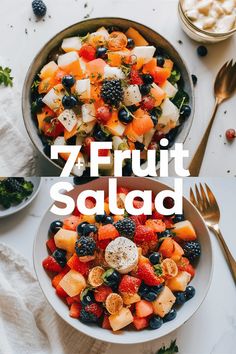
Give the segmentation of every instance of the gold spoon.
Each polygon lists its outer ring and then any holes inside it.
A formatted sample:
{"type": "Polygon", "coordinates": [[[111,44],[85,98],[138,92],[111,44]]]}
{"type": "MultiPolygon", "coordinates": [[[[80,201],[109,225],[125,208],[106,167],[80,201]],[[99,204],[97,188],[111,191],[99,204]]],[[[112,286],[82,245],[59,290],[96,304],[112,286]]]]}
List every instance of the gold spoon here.
{"type": "Polygon", "coordinates": [[[190,175],[193,176],[198,176],[201,168],[203,159],[205,154],[207,144],[210,133],[219,105],[225,100],[232,96],[236,88],[236,63],[233,64],[233,60],[229,61],[231,62],[226,62],[217,75],[215,81],[214,88],[215,104],[212,116],[204,135],[191,162],[189,167],[190,175]]]}

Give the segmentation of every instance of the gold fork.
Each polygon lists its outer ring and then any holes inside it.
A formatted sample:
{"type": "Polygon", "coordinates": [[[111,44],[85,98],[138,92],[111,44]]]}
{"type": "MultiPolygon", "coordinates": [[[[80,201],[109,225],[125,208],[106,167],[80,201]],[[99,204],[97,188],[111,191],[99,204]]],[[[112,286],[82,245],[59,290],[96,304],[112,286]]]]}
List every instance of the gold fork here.
{"type": "Polygon", "coordinates": [[[209,229],[216,235],[218,240],[221,244],[225,253],[226,259],[230,268],[233,277],[236,284],[236,262],[229,249],[222,235],[219,227],[220,217],[220,210],[217,202],[214,195],[211,190],[207,184],[205,183],[206,193],[201,183],[200,184],[200,192],[196,184],[195,187],[196,195],[196,199],[194,195],[192,188],[190,188],[190,200],[195,206],[203,217],[209,229]]]}
{"type": "Polygon", "coordinates": [[[202,163],[205,153],[210,132],[215,119],[218,108],[221,103],[232,96],[236,88],[236,63],[233,64],[233,60],[229,61],[231,62],[226,62],[217,75],[214,86],[215,105],[212,116],[205,133],[190,164],[189,169],[191,176],[197,176],[199,175],[202,163]]]}

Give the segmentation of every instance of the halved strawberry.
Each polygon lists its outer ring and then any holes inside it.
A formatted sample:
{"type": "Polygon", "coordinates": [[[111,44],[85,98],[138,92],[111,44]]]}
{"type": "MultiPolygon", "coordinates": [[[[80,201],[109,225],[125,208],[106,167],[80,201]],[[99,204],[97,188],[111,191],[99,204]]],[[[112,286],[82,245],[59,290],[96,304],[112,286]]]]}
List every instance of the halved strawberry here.
{"type": "Polygon", "coordinates": [[[150,263],[146,262],[147,263],[142,263],[138,265],[138,269],[137,274],[140,279],[144,281],[144,283],[151,286],[155,286],[161,284],[163,281],[163,279],[157,276],[154,271],[153,267],[150,263]]]}
{"type": "Polygon", "coordinates": [[[100,307],[101,306],[95,303],[91,303],[93,304],[88,305],[85,307],[85,311],[88,313],[90,313],[94,315],[98,318],[100,318],[101,317],[103,313],[103,309],[100,307]]]}
{"type": "Polygon", "coordinates": [[[77,302],[73,303],[72,304],[70,308],[70,317],[75,318],[79,318],[80,316],[80,314],[82,307],[81,303],[75,303],[77,302]]]}
{"type": "Polygon", "coordinates": [[[43,266],[45,270],[52,272],[60,273],[63,269],[52,256],[48,256],[42,263],[43,266]]]}
{"type": "Polygon", "coordinates": [[[140,244],[143,242],[150,242],[154,241],[157,242],[157,235],[152,229],[147,226],[143,225],[138,225],[140,226],[137,226],[134,237],[134,241],[136,244],[140,244]]]}

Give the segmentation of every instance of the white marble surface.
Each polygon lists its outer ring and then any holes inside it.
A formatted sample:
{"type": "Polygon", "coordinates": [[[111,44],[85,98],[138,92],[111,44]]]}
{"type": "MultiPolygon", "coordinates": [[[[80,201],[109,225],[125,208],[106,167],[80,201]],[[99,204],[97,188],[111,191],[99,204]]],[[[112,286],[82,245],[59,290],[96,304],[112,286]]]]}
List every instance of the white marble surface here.
{"type": "MultiPolygon", "coordinates": [[[[180,329],[158,341],[154,341],[143,345],[122,346],[118,345],[111,345],[107,353],[110,354],[120,354],[121,351],[136,354],[142,353],[149,354],[155,353],[160,346],[164,343],[169,344],[171,339],[177,338],[177,340],[181,354],[235,354],[236,322],[236,293],[234,284],[218,243],[212,234],[213,249],[215,264],[213,278],[209,293],[203,304],[195,315],[184,325],[180,329]]],[[[49,193],[50,186],[57,180],[45,177],[41,191],[38,196],[32,204],[24,210],[14,216],[0,220],[0,242],[3,242],[16,249],[29,260],[32,266],[32,250],[34,237],[42,216],[51,203],[49,193]]],[[[235,201],[236,189],[236,181],[232,178],[223,179],[217,178],[210,178],[208,179],[199,179],[198,182],[207,182],[213,191],[221,207],[222,214],[221,221],[221,230],[233,254],[236,258],[236,239],[234,229],[234,221],[236,217],[235,201]]],[[[189,197],[189,187],[194,185],[195,179],[186,179],[184,183],[184,192],[185,196],[189,197]]],[[[173,185],[173,180],[166,179],[166,184],[173,185]]]]}
{"type": "MultiPolygon", "coordinates": [[[[91,17],[116,16],[129,18],[148,25],[167,38],[179,51],[186,61],[191,72],[197,75],[199,80],[196,89],[196,112],[193,126],[185,147],[190,150],[191,157],[200,140],[209,119],[214,101],[213,96],[213,81],[219,69],[225,61],[236,57],[236,36],[223,43],[208,46],[209,52],[208,56],[204,58],[199,58],[196,53],[197,44],[192,41],[182,32],[177,19],[177,0],[95,0],[47,0],[48,11],[45,21],[36,22],[32,12],[29,0],[1,0],[0,12],[1,16],[0,26],[1,38],[1,55],[13,70],[16,85],[21,89],[28,68],[33,58],[46,41],[62,29],[82,19],[87,15],[91,17]],[[177,40],[183,40],[183,45],[179,44],[177,40]]],[[[223,104],[220,109],[215,123],[213,127],[201,173],[202,176],[215,176],[236,175],[236,165],[235,161],[236,149],[236,141],[231,145],[226,143],[224,135],[227,128],[236,128],[235,111],[235,97],[223,104]]],[[[20,105],[20,97],[17,95],[18,109],[15,115],[15,123],[23,133],[26,139],[28,139],[23,123],[20,105]]],[[[38,170],[38,175],[54,175],[57,171],[53,170],[47,162],[41,159],[38,170]]],[[[173,165],[169,172],[174,175],[173,165]]]]}

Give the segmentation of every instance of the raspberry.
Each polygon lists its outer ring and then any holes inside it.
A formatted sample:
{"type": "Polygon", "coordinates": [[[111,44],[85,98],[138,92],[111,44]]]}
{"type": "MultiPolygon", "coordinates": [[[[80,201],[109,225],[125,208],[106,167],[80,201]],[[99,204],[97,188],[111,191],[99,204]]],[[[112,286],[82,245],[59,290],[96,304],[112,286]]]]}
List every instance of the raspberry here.
{"type": "Polygon", "coordinates": [[[140,279],[144,281],[144,283],[150,286],[155,286],[161,284],[162,282],[161,278],[160,278],[156,275],[152,266],[150,263],[146,262],[146,263],[139,264],[137,274],[140,279]]]}
{"type": "Polygon", "coordinates": [[[132,276],[128,275],[124,275],[119,285],[119,292],[123,293],[134,294],[138,292],[139,287],[141,283],[141,280],[132,276]]]}
{"type": "Polygon", "coordinates": [[[134,242],[137,244],[139,244],[143,242],[157,242],[157,235],[153,230],[148,227],[144,225],[139,225],[136,229],[136,231],[134,237],[134,242]]]}
{"type": "Polygon", "coordinates": [[[93,304],[88,305],[85,307],[85,311],[90,314],[93,314],[97,319],[101,317],[103,313],[103,309],[97,304],[95,303],[91,303],[93,304]]]}
{"type": "Polygon", "coordinates": [[[140,76],[138,70],[135,70],[133,69],[130,74],[130,84],[133,85],[141,85],[143,84],[143,80],[140,76]]]}
{"type": "Polygon", "coordinates": [[[96,59],[96,49],[89,45],[86,45],[86,44],[82,46],[79,52],[80,57],[84,58],[86,60],[91,61],[95,59],[96,59]]]}
{"type": "Polygon", "coordinates": [[[113,292],[111,288],[108,286],[102,285],[96,289],[94,293],[95,300],[98,302],[105,302],[107,297],[113,292]]]}

